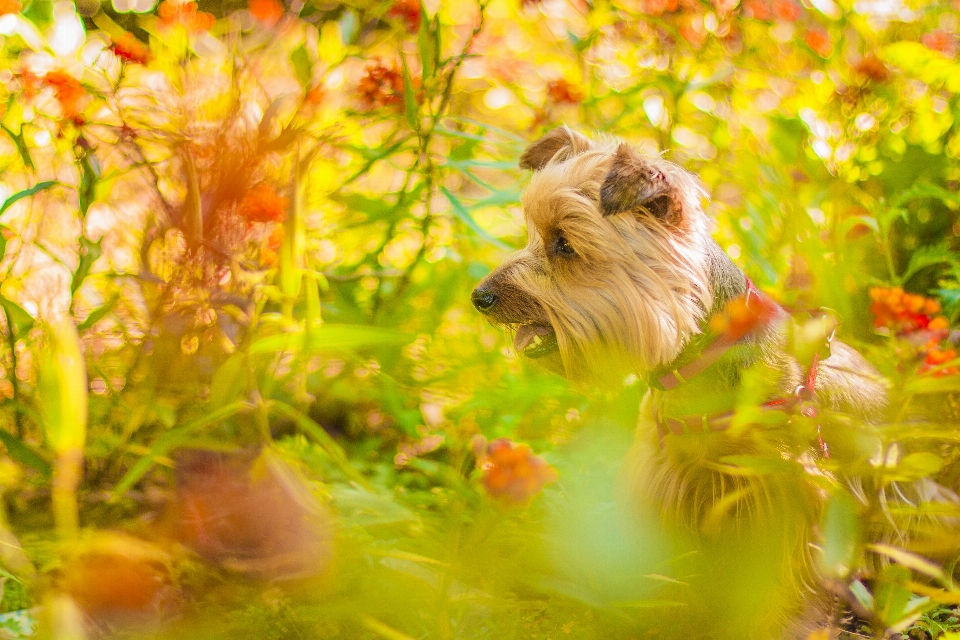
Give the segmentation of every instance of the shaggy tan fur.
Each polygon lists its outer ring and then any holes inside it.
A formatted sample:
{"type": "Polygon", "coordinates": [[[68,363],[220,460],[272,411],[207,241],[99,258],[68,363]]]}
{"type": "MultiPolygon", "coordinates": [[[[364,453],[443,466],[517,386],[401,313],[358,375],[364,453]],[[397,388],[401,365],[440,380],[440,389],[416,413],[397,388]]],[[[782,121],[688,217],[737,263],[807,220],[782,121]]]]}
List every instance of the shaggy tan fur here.
{"type": "MultiPolygon", "coordinates": [[[[745,277],[709,236],[703,189],[693,175],[660,157],[646,157],[614,137],[591,140],[562,126],[529,146],[519,164],[535,172],[522,198],[528,230],[528,245],[491,273],[473,292],[474,305],[494,323],[515,331],[514,345],[520,353],[571,379],[615,384],[631,373],[649,379],[696,359],[709,340],[704,330],[708,317],[745,292],[745,277]]],[[[651,506],[699,560],[675,569],[690,573],[691,607],[681,619],[694,625],[677,633],[708,637],[768,638],[801,635],[826,623],[822,605],[827,602],[816,568],[816,528],[821,518],[822,494],[810,473],[817,454],[815,425],[784,413],[761,429],[735,429],[726,432],[660,436],[656,422],[662,417],[726,411],[740,394],[745,381],[786,396],[804,379],[805,368],[785,350],[787,314],[780,309],[771,323],[741,341],[707,370],[673,391],[649,391],[642,408],[635,446],[624,466],[623,480],[633,501],[651,506]],[[766,574],[764,606],[736,601],[722,585],[766,574]],[[756,474],[724,460],[731,455],[783,460],[786,471],[756,474]]],[[[886,382],[857,352],[844,344],[834,341],[830,357],[820,363],[816,398],[822,410],[840,410],[866,422],[878,419],[886,404],[886,382]]],[[[847,483],[856,495],[864,493],[854,480],[847,483]]],[[[819,474],[820,482],[836,482],[835,478],[819,474]]]]}

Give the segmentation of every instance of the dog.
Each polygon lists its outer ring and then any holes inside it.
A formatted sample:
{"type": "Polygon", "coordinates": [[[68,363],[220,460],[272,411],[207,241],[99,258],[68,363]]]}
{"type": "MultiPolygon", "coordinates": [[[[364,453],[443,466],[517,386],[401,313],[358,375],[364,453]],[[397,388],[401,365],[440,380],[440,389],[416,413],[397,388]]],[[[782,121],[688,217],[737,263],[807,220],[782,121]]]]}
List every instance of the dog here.
{"type": "Polygon", "coordinates": [[[703,188],[693,175],[661,157],[645,155],[613,136],[594,140],[561,126],[530,145],[520,157],[520,167],[533,173],[521,199],[527,225],[527,245],[490,273],[470,294],[474,307],[494,324],[512,331],[515,351],[574,381],[617,385],[630,375],[648,382],[633,447],[622,469],[628,500],[658,515],[677,543],[675,575],[681,575],[684,613],[662,618],[675,637],[757,638],[806,637],[813,630],[827,628],[834,598],[826,588],[817,545],[824,504],[823,483],[842,482],[864,503],[873,489],[819,470],[817,462],[830,456],[830,445],[819,432],[821,414],[836,412],[866,424],[879,422],[887,406],[888,383],[856,350],[832,337],[833,324],[823,317],[799,326],[785,310],[759,291],[710,236],[703,188]],[[750,467],[750,459],[784,464],[779,472],[750,467]]]}

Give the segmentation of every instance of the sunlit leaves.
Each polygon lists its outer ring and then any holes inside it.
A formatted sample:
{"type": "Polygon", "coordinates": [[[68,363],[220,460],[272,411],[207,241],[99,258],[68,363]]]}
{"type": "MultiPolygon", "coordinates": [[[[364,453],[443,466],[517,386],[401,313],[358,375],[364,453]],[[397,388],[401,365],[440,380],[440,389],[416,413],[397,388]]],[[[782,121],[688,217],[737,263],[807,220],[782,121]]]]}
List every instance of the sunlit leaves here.
{"type": "Polygon", "coordinates": [[[827,502],[823,524],[823,550],[822,565],[831,576],[845,577],[853,566],[860,541],[860,528],[858,503],[850,494],[842,490],[836,490],[827,502]]]}

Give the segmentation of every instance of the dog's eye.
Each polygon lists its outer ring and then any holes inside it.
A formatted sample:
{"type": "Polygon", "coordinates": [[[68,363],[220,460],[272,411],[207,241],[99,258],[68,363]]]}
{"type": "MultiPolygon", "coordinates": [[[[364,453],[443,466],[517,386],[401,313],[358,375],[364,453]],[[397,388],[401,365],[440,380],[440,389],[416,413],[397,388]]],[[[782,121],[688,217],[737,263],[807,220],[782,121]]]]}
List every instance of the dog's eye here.
{"type": "Polygon", "coordinates": [[[563,235],[557,237],[555,245],[555,250],[558,255],[565,257],[571,257],[576,256],[576,252],[573,247],[563,235]]]}

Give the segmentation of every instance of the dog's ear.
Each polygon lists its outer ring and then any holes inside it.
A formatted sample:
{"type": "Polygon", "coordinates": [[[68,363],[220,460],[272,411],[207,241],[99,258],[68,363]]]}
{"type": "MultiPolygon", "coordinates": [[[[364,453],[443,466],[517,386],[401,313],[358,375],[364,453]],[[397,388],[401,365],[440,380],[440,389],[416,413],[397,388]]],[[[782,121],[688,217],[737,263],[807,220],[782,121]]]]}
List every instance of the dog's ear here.
{"type": "Polygon", "coordinates": [[[621,143],[617,149],[611,168],[600,189],[600,203],[602,214],[606,216],[642,208],[661,221],[673,225],[679,224],[681,218],[682,204],[674,195],[675,189],[670,186],[668,178],[655,161],[646,158],[626,144],[621,143]]]}
{"type": "Polygon", "coordinates": [[[520,157],[519,165],[521,169],[540,171],[551,159],[564,160],[579,154],[591,148],[591,140],[567,127],[563,126],[552,130],[530,145],[520,157]]]}

